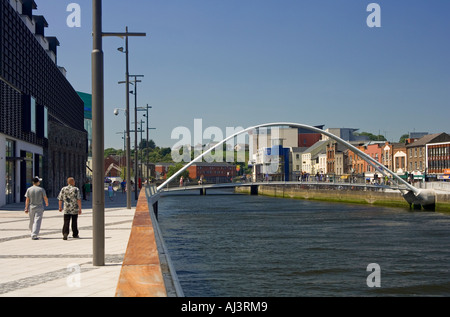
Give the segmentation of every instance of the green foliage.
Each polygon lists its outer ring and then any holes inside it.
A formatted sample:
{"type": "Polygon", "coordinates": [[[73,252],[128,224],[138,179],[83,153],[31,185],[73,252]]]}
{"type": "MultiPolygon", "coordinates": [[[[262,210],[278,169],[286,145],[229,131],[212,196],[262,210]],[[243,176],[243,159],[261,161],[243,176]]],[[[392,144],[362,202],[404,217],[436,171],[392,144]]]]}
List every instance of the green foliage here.
{"type": "Polygon", "coordinates": [[[375,135],[371,133],[367,132],[363,132],[359,133],[355,133],[355,135],[366,136],[368,136],[370,141],[387,141],[387,139],[382,135],[375,135]]]}
{"type": "MultiPolygon", "coordinates": [[[[174,165],[169,167],[168,170],[167,174],[167,178],[169,178],[185,166],[184,165],[183,163],[178,163],[174,165]]],[[[184,179],[185,179],[189,178],[189,172],[186,170],[180,174],[177,178],[178,181],[182,175],[184,179]]]]}
{"type": "MultiPolygon", "coordinates": [[[[139,145],[139,150],[138,155],[140,160],[145,162],[147,160],[152,163],[173,163],[171,155],[171,148],[163,148],[156,146],[155,142],[151,139],[147,144],[147,140],[142,140],[139,145]]],[[[122,149],[107,148],[104,152],[104,156],[105,158],[111,155],[123,156],[127,153],[122,149]]],[[[134,149],[131,149],[130,153],[132,158],[134,158],[134,149]]]]}
{"type": "Polygon", "coordinates": [[[401,136],[399,140],[399,143],[404,143],[407,141],[405,140],[409,138],[409,134],[405,134],[401,136]]]}

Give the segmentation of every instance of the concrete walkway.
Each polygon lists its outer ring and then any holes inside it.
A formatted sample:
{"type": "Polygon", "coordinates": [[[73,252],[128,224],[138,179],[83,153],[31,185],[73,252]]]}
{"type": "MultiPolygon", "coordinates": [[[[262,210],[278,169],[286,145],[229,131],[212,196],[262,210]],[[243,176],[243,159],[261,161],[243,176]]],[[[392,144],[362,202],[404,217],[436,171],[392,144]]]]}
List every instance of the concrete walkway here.
{"type": "Polygon", "coordinates": [[[102,267],[93,267],[92,262],[93,237],[92,226],[92,201],[83,201],[83,212],[78,221],[80,239],[73,239],[71,232],[68,240],[63,241],[61,231],[63,223],[63,215],[58,210],[58,203],[56,199],[50,199],[50,205],[44,214],[39,240],[31,240],[30,233],[28,229],[29,217],[24,212],[24,203],[9,205],[0,208],[0,297],[114,297],[124,256],[130,235],[136,204],[133,193],[131,210],[126,209],[126,195],[118,192],[114,200],[105,199],[105,255],[106,265],[102,267]]]}

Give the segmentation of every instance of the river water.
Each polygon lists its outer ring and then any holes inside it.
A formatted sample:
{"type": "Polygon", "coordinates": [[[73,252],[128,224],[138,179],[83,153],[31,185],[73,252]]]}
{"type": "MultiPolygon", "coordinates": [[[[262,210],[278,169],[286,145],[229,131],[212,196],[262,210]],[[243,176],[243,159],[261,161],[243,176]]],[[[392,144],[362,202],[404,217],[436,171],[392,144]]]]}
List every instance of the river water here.
{"type": "Polygon", "coordinates": [[[159,204],[159,225],[185,295],[189,297],[288,297],[311,296],[450,296],[450,214],[417,212],[408,210],[360,205],[338,204],[232,194],[212,195],[207,196],[189,195],[164,196],[159,204]],[[378,264],[379,270],[367,270],[370,263],[378,264]],[[380,282],[380,287],[368,287],[369,282],[380,282]]]}

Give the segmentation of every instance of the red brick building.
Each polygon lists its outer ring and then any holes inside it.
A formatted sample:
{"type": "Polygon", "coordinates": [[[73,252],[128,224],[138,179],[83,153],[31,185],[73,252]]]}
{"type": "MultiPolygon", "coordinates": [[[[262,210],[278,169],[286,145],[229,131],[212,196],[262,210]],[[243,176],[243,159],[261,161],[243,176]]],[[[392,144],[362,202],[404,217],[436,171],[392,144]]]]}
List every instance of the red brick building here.
{"type": "Polygon", "coordinates": [[[188,169],[189,173],[189,178],[192,180],[198,180],[201,178],[205,181],[209,183],[220,183],[231,182],[231,179],[236,176],[236,166],[228,163],[211,163],[202,162],[191,165],[188,169]]]}
{"type": "MultiPolygon", "coordinates": [[[[126,157],[124,156],[111,155],[104,159],[104,165],[105,177],[120,177],[121,175],[121,171],[117,170],[117,168],[122,169],[127,166],[126,165],[126,157]]],[[[133,168],[133,163],[132,166],[133,168]]]]}
{"type": "MultiPolygon", "coordinates": [[[[201,177],[205,182],[212,183],[219,183],[230,182],[232,178],[236,176],[236,166],[228,163],[216,163],[218,162],[211,163],[203,162],[199,162],[194,164],[187,169],[189,176],[190,180],[194,181],[198,181],[201,177]]],[[[170,166],[175,165],[172,163],[156,163],[155,168],[157,179],[167,179],[167,174],[170,166]]]]}

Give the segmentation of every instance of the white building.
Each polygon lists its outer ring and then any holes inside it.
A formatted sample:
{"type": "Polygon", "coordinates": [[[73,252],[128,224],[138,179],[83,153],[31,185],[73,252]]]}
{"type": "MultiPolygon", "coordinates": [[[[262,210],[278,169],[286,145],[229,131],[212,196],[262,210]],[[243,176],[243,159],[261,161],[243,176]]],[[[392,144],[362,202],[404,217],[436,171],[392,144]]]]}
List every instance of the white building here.
{"type": "MultiPolygon", "coordinates": [[[[319,141],[309,148],[302,153],[302,172],[310,174],[316,174],[318,171],[320,174],[319,159],[319,155],[325,155],[325,165],[326,163],[326,147],[329,142],[328,139],[324,141],[319,141]]],[[[323,160],[323,156],[322,159],[323,160]]]]}

